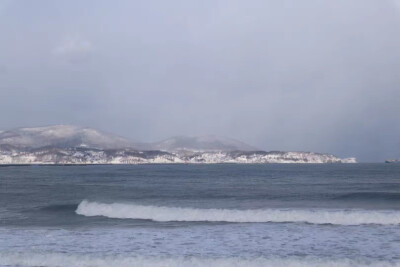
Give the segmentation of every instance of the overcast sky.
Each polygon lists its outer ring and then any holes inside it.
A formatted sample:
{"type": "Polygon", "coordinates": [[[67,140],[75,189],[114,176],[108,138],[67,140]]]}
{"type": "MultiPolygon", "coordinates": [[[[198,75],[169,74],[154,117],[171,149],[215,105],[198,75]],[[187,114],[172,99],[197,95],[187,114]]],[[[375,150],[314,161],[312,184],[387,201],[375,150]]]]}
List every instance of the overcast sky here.
{"type": "Polygon", "coordinates": [[[342,157],[355,156],[362,161],[379,161],[393,157],[400,157],[400,0],[313,0],[262,0],[238,1],[234,0],[168,1],[114,1],[0,0],[0,129],[57,124],[73,124],[92,127],[118,134],[136,141],[153,141],[176,135],[194,135],[213,134],[235,138],[266,150],[289,150],[333,153],[342,157]]]}

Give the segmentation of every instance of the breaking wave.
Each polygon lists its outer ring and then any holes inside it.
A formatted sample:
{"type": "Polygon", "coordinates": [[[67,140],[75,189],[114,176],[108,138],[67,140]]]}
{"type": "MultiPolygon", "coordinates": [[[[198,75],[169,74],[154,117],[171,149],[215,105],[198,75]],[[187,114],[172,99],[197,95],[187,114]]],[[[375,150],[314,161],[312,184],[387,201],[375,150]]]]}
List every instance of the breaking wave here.
{"type": "Polygon", "coordinates": [[[181,257],[159,257],[119,256],[85,255],[54,253],[0,253],[0,264],[8,266],[52,266],[65,267],[69,266],[90,267],[96,266],[100,267],[117,266],[122,267],[129,266],[157,267],[178,266],[182,267],[221,266],[234,266],[238,267],[245,266],[254,266],[295,267],[299,266],[338,267],[363,266],[400,266],[400,262],[378,261],[373,261],[346,259],[328,259],[311,257],[295,258],[259,258],[249,259],[237,257],[219,258],[181,257]]]}
{"type": "Polygon", "coordinates": [[[78,206],[75,212],[80,215],[89,216],[102,216],[111,218],[128,219],[142,219],[162,222],[173,221],[202,222],[200,221],[217,222],[236,222],[240,223],[253,222],[302,222],[314,224],[358,225],[365,224],[378,224],[383,225],[400,224],[400,211],[392,210],[381,211],[375,210],[322,210],[274,209],[243,210],[223,209],[206,209],[154,206],[149,206],[133,204],[115,203],[110,204],[94,202],[83,200],[78,206]]]}

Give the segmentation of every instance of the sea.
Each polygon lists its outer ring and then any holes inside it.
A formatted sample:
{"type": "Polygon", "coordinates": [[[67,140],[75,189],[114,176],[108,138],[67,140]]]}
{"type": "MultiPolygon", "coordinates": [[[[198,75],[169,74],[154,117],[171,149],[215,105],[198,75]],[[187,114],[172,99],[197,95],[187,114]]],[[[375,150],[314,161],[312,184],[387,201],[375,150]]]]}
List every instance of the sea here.
{"type": "Polygon", "coordinates": [[[243,266],[400,266],[400,164],[366,164],[260,164],[256,165],[220,164],[89,165],[85,166],[0,166],[0,266],[243,266]]]}

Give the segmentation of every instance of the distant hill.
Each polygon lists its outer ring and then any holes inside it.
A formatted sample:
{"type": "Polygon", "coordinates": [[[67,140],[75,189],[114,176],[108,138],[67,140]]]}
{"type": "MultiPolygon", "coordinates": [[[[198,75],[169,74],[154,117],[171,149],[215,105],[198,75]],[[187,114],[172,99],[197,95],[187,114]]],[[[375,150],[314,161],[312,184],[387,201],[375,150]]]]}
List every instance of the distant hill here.
{"type": "Polygon", "coordinates": [[[174,137],[158,142],[150,144],[149,145],[152,149],[172,152],[175,151],[197,151],[201,152],[212,151],[254,151],[258,149],[239,141],[233,139],[216,136],[212,135],[206,136],[180,136],[174,137]]]}
{"type": "Polygon", "coordinates": [[[179,136],[153,143],[134,143],[124,138],[94,129],[69,125],[57,125],[53,126],[30,128],[21,128],[0,132],[0,165],[15,164],[132,164],[155,163],[200,163],[204,164],[219,163],[248,163],[252,164],[261,163],[353,163],[357,161],[353,158],[341,159],[333,155],[308,152],[290,152],[274,151],[270,152],[262,151],[237,140],[215,136],[179,136]]]}
{"type": "Polygon", "coordinates": [[[0,145],[5,146],[11,146],[17,148],[29,148],[52,147],[60,148],[83,147],[101,149],[109,149],[132,148],[139,150],[158,150],[171,152],[178,151],[253,151],[258,149],[237,140],[210,135],[206,136],[179,136],[170,138],[159,142],[149,143],[133,143],[127,139],[111,134],[90,128],[71,125],[56,125],[52,126],[27,128],[21,128],[4,131],[0,131],[0,145]]]}
{"type": "Polygon", "coordinates": [[[57,148],[80,147],[87,147],[101,149],[122,148],[134,146],[130,141],[121,137],[99,131],[94,129],[70,125],[54,125],[54,126],[27,128],[21,128],[0,132],[0,145],[6,145],[21,148],[57,147],[57,148]]]}

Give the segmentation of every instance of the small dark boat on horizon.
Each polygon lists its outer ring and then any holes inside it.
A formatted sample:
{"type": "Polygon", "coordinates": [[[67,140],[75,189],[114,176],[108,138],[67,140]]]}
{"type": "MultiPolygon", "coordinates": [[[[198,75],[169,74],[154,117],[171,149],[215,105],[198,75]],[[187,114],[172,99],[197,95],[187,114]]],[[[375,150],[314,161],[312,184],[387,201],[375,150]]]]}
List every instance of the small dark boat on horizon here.
{"type": "Polygon", "coordinates": [[[384,162],[386,163],[400,163],[400,159],[389,159],[384,162]]]}

